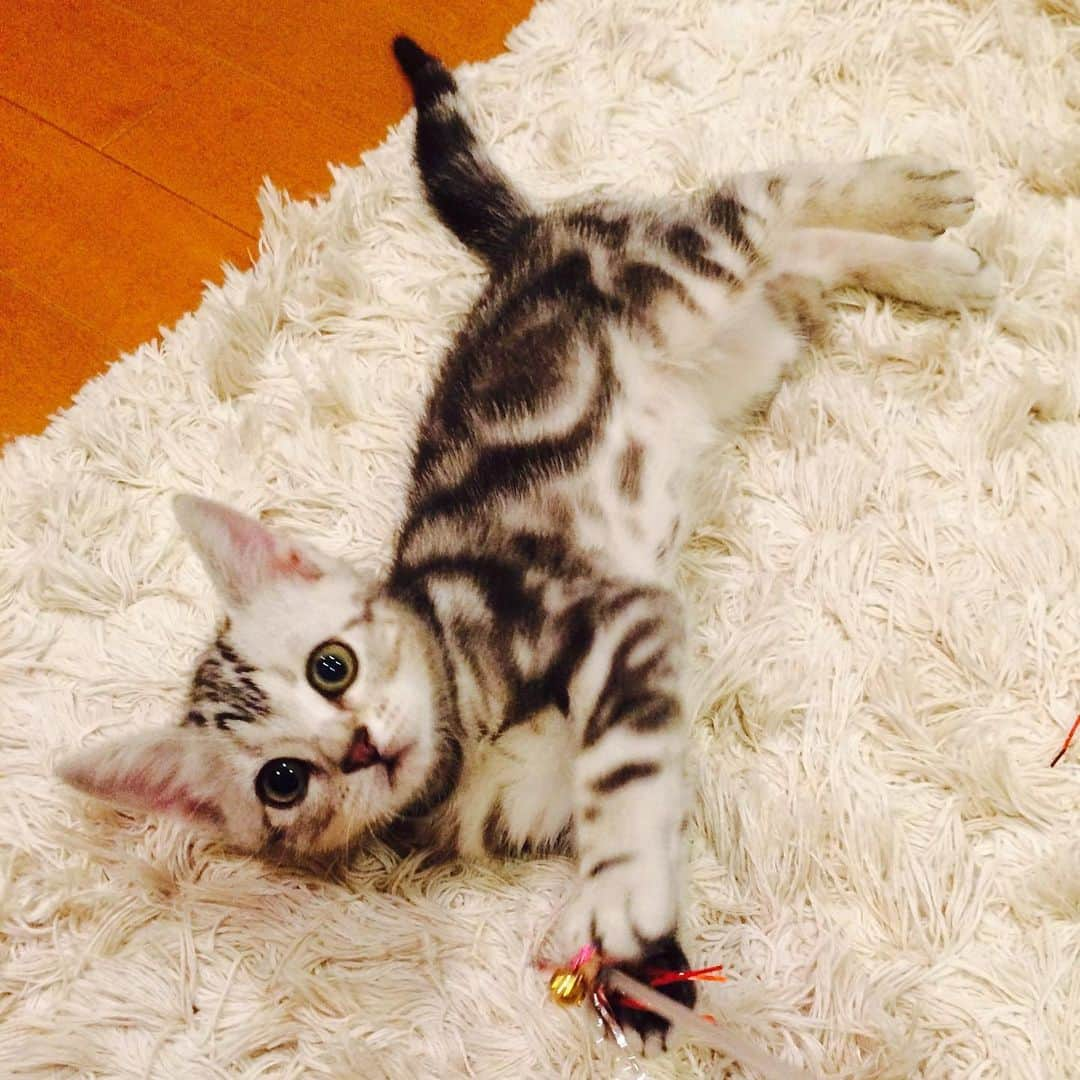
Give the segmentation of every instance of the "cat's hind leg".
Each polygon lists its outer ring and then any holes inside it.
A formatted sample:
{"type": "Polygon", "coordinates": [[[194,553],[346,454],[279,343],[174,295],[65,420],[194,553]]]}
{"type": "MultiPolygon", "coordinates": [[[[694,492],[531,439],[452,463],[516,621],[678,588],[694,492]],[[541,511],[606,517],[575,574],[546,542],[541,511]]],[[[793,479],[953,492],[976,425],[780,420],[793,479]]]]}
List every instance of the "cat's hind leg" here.
{"type": "Polygon", "coordinates": [[[794,271],[776,274],[767,280],[764,287],[764,295],[776,316],[795,334],[797,344],[820,346],[826,339],[830,318],[830,312],[825,299],[825,283],[818,275],[801,273],[794,271]]]}
{"type": "Polygon", "coordinates": [[[818,279],[825,290],[853,286],[943,311],[986,308],[996,299],[1000,285],[1000,272],[968,246],[948,239],[914,241],[873,233],[841,229],[807,228],[794,230],[777,260],[775,274],[807,276],[818,279]]]}
{"type": "Polygon", "coordinates": [[[830,227],[880,233],[913,239],[928,239],[941,234],[948,228],[963,225],[975,210],[974,183],[970,174],[933,158],[912,155],[880,157],[843,165],[805,164],[783,166],[774,170],[739,175],[732,182],[743,202],[765,216],[777,215],[796,227],[830,227]]]}

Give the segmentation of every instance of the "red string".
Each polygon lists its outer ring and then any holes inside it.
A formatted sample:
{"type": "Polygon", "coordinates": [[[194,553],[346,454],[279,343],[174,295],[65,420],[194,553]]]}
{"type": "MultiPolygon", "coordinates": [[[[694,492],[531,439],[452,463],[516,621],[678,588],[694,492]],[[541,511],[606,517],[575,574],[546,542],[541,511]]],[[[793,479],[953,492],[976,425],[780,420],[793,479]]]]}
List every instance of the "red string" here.
{"type": "Polygon", "coordinates": [[[1080,715],[1078,715],[1071,728],[1061,748],[1050,764],[1051,769],[1064,757],[1080,725],[1080,715]]]}
{"type": "Polygon", "coordinates": [[[596,945],[589,944],[582,947],[575,955],[571,961],[570,968],[575,971],[579,969],[582,965],[593,957],[597,953],[596,945]]]}
{"type": "Polygon", "coordinates": [[[709,967],[686,971],[681,971],[654,969],[650,981],[650,985],[655,988],[677,982],[690,981],[726,982],[726,977],[721,974],[714,974],[723,970],[723,965],[714,965],[709,967]]]}
{"type": "MultiPolygon", "coordinates": [[[[715,965],[704,968],[684,971],[661,969],[651,969],[649,976],[649,983],[654,989],[677,982],[690,981],[701,981],[722,982],[726,981],[726,977],[718,973],[722,971],[724,965],[715,965]]],[[[631,997],[623,995],[620,1000],[623,1005],[637,1010],[650,1011],[648,1006],[631,997]]],[[[715,1023],[715,1018],[706,1015],[705,1019],[715,1023]]]]}

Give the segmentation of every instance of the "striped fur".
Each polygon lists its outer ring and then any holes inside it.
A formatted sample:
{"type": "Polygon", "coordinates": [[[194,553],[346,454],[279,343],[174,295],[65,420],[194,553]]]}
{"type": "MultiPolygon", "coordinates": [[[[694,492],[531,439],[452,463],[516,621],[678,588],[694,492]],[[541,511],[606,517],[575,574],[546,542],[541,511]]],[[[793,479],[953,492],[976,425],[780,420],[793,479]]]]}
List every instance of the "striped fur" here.
{"type": "MultiPolygon", "coordinates": [[[[215,503],[183,498],[177,513],[229,606],[230,625],[199,664],[184,725],[123,747],[90,751],[65,767],[66,778],[95,794],[208,822],[242,847],[299,854],[341,848],[371,829],[393,828],[408,841],[476,857],[548,850],[574,851],[581,869],[579,891],[563,919],[562,944],[569,949],[588,939],[631,965],[660,956],[678,965],[681,841],[686,819],[683,616],[671,584],[693,468],[715,425],[736,419],[765,395],[827,325],[824,293],[856,284],[936,307],[979,306],[994,296],[996,274],[971,250],[928,238],[966,219],[972,206],[969,178],[929,160],[893,157],[841,167],[802,166],[734,177],[693,199],[662,206],[577,205],[540,212],[515,190],[478,146],[449,71],[406,38],[394,46],[417,99],[416,156],[429,202],[446,225],[490,268],[489,284],[456,336],[417,434],[409,498],[389,573],[382,582],[363,582],[351,569],[215,503]],[[357,666],[348,687],[328,695],[311,680],[322,642],[340,643],[357,666]],[[295,804],[268,803],[259,770],[280,760],[302,763],[307,788],[295,804]]],[[[623,1018],[652,1042],[662,1041],[663,1023],[639,1012],[623,1018]]],[[[665,991],[692,1001],[687,983],[665,991]]]]}

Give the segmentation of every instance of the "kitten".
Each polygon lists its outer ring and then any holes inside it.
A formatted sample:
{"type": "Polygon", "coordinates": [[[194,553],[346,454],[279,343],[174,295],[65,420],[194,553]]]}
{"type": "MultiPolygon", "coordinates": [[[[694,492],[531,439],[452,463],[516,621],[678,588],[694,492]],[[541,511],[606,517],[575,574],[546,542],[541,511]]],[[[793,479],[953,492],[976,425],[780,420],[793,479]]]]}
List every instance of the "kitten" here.
{"type": "MultiPolygon", "coordinates": [[[[408,505],[389,575],[373,585],[350,567],[225,507],[190,495],[176,499],[176,513],[221,594],[228,615],[224,630],[198,664],[181,725],[89,749],[61,766],[62,777],[85,792],[131,807],[174,813],[212,828],[243,849],[300,855],[338,849],[390,823],[411,822],[433,845],[471,857],[558,849],[576,852],[580,882],[560,928],[567,950],[590,940],[633,972],[649,961],[682,968],[687,961],[676,939],[686,799],[683,618],[672,586],[690,476],[712,429],[763,398],[828,324],[823,293],[852,284],[940,309],[986,306],[997,291],[997,273],[964,245],[928,239],[968,219],[974,206],[970,178],[932,160],[899,156],[840,166],[801,166],[733,177],[691,199],[649,207],[591,203],[540,211],[515,190],[477,144],[448,70],[408,39],[397,38],[394,51],[414,90],[418,112],[415,154],[429,202],[446,226],[489,266],[490,280],[447,356],[417,437],[408,505]]],[[[653,1048],[662,1045],[667,1025],[650,1013],[626,1009],[619,1016],[653,1048]]],[[[693,984],[672,984],[664,992],[692,1003],[693,984]]]]}

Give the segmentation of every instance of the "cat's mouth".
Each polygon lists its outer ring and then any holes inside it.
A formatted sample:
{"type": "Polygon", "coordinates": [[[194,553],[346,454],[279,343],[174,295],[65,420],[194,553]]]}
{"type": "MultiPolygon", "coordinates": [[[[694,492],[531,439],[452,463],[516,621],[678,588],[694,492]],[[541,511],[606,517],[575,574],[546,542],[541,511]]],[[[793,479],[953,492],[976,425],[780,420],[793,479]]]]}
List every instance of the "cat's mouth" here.
{"type": "Polygon", "coordinates": [[[341,765],[342,772],[346,774],[380,765],[385,767],[388,783],[393,787],[398,769],[414,744],[408,744],[379,750],[371,740],[366,729],[362,728],[357,731],[341,765]]]}
{"type": "Polygon", "coordinates": [[[411,743],[409,745],[395,749],[393,753],[384,754],[381,758],[381,764],[385,765],[389,786],[394,787],[395,779],[399,767],[412,748],[411,743]]]}

